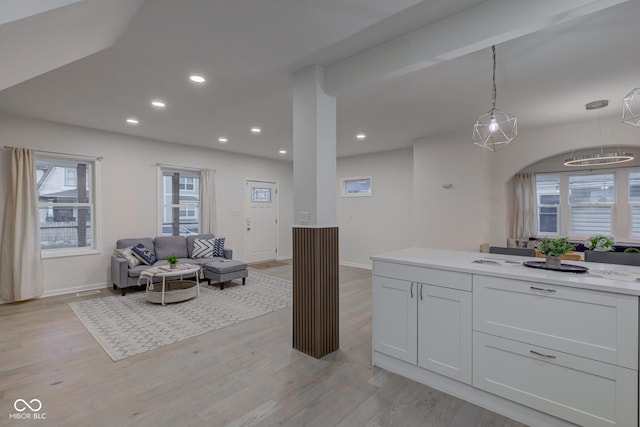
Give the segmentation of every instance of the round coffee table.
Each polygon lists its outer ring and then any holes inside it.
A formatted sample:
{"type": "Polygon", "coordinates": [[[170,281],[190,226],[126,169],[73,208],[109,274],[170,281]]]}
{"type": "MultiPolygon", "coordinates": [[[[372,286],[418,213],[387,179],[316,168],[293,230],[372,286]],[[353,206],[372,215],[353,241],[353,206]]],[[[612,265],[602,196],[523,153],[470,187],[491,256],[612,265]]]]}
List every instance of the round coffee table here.
{"type": "Polygon", "coordinates": [[[171,269],[168,267],[159,267],[155,268],[147,274],[146,298],[149,302],[162,304],[185,301],[199,295],[199,275],[201,267],[189,264],[181,264],[179,268],[171,269]],[[153,277],[162,277],[161,288],[160,283],[154,284],[152,281],[153,277]],[[184,276],[189,276],[195,274],[195,281],[182,280],[184,276]],[[171,278],[180,279],[178,280],[166,280],[171,278]],[[160,289],[155,289],[157,285],[160,289]]]}

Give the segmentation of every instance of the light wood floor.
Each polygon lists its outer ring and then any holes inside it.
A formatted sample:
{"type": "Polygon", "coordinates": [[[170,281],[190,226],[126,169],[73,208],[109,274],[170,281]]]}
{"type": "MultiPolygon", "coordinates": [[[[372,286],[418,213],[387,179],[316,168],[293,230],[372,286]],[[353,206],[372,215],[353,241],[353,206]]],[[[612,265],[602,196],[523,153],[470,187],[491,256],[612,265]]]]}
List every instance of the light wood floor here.
{"type": "MultiPolygon", "coordinates": [[[[341,266],[340,274],[341,349],[319,361],[291,349],[291,308],[286,309],[117,362],[112,361],[71,311],[67,303],[80,299],[119,294],[105,288],[98,296],[78,297],[74,295],[46,298],[24,303],[0,305],[0,426],[345,426],[382,426],[517,427],[521,424],[407,379],[371,366],[371,271],[341,266]],[[8,415],[15,412],[13,405],[16,399],[32,400],[41,399],[46,420],[10,420],[8,415]]],[[[291,279],[291,264],[260,271],[267,274],[291,279]]]]}

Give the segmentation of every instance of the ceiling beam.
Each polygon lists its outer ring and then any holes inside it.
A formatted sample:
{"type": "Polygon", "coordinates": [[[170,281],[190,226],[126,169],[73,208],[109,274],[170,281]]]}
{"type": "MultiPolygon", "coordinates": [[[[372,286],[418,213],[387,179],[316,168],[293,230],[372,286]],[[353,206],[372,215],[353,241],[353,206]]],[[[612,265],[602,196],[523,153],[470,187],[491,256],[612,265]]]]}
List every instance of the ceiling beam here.
{"type": "Polygon", "coordinates": [[[325,70],[325,87],[328,93],[334,94],[341,90],[396,77],[449,60],[559,24],[600,11],[629,0],[488,0],[475,6],[383,44],[327,66],[325,70]]]}

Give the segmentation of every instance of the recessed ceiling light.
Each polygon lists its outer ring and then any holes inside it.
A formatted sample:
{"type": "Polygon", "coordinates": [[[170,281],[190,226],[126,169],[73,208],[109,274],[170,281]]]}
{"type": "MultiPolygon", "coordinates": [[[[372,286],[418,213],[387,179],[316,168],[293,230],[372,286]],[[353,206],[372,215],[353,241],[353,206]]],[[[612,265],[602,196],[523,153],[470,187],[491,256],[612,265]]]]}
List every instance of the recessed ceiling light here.
{"type": "Polygon", "coordinates": [[[135,118],[131,117],[130,117],[126,119],[126,122],[131,125],[137,125],[139,122],[139,120],[135,118]]]}
{"type": "Polygon", "coordinates": [[[151,101],[151,105],[156,108],[165,108],[166,106],[165,102],[164,102],[160,100],[156,99],[151,101]]]}
{"type": "Polygon", "coordinates": [[[228,142],[228,138],[224,137],[219,137],[218,140],[219,143],[226,143],[228,142]]]}
{"type": "Polygon", "coordinates": [[[279,151],[279,155],[280,154],[282,155],[287,154],[287,150],[283,149],[280,149],[279,151]]]}
{"type": "Polygon", "coordinates": [[[362,140],[366,139],[366,134],[362,133],[358,133],[356,136],[357,139],[362,140]]]}
{"type": "Polygon", "coordinates": [[[202,83],[206,82],[206,80],[203,76],[193,74],[195,75],[190,75],[189,79],[193,82],[196,83],[202,83]]]}
{"type": "Polygon", "coordinates": [[[256,134],[260,134],[261,132],[261,128],[257,127],[252,127],[251,130],[252,133],[256,134]]]}

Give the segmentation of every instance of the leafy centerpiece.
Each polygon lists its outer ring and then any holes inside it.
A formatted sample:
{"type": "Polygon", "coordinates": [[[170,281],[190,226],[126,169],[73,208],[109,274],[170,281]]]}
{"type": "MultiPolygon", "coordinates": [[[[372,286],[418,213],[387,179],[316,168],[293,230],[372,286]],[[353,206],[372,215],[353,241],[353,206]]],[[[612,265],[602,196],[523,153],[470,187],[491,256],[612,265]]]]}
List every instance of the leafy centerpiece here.
{"type": "Polygon", "coordinates": [[[165,259],[170,266],[171,269],[175,269],[177,264],[179,261],[176,255],[169,255],[171,256],[167,256],[165,259]]]}
{"type": "Polygon", "coordinates": [[[615,243],[613,236],[600,234],[589,237],[585,243],[585,247],[587,250],[602,251],[613,251],[615,243]]]}
{"type": "Polygon", "coordinates": [[[565,237],[550,239],[545,237],[538,245],[538,250],[546,256],[546,261],[549,266],[559,267],[561,264],[561,258],[562,256],[575,250],[575,246],[569,242],[567,237],[565,237]]]}

